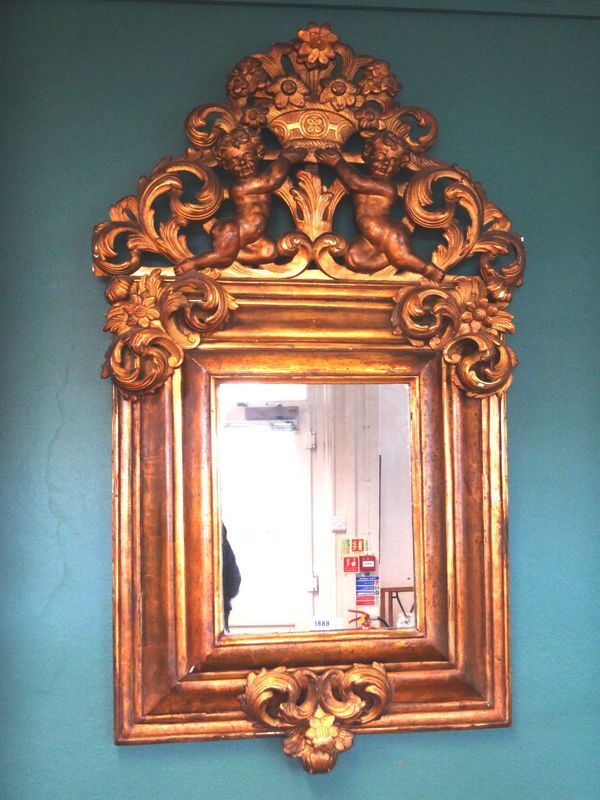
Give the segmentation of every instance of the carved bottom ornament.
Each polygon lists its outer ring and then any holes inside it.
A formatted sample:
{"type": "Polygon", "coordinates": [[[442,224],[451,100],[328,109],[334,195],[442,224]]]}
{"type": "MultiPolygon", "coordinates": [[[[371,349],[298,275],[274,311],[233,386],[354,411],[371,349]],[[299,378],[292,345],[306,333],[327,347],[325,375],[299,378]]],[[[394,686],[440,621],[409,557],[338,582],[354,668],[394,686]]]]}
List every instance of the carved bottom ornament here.
{"type": "Polygon", "coordinates": [[[284,752],[291,757],[300,758],[305,769],[310,773],[327,773],[334,767],[339,753],[352,747],[353,735],[350,728],[371,722],[382,715],[391,700],[393,686],[382,665],[374,662],[371,666],[355,664],[349,670],[331,669],[319,674],[308,669],[289,670],[283,667],[251,673],[248,677],[245,693],[238,698],[247,715],[262,727],[285,733],[284,752]]]}
{"type": "Polygon", "coordinates": [[[454,382],[470,396],[481,398],[504,391],[510,386],[512,371],[518,362],[513,350],[504,343],[504,334],[514,332],[513,317],[506,309],[508,303],[489,301],[485,284],[479,277],[457,277],[453,286],[443,286],[424,280],[416,287],[405,293],[399,291],[395,296],[396,306],[392,315],[393,334],[404,337],[415,346],[427,346],[441,353],[445,361],[453,367],[452,377],[454,382]]]}

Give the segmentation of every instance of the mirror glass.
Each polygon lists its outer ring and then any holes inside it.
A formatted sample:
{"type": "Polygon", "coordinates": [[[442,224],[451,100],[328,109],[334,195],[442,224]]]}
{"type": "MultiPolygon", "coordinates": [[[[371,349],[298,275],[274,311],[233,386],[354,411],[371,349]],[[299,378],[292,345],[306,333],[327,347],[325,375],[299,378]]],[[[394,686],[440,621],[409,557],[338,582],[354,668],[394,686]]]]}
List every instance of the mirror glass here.
{"type": "Polygon", "coordinates": [[[222,542],[225,633],[244,634],[365,628],[415,627],[409,385],[400,383],[311,383],[303,384],[222,382],[217,389],[217,453],[222,542]]]}

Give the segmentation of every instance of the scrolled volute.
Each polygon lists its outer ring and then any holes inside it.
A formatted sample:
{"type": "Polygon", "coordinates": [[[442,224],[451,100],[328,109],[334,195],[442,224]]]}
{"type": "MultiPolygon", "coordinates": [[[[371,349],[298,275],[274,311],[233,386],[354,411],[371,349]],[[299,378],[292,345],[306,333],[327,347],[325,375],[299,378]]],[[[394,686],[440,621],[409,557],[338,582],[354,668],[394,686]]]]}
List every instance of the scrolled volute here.
{"type": "Polygon", "coordinates": [[[353,736],[349,726],[366,724],[382,715],[392,698],[392,683],[381,664],[374,663],[370,666],[355,664],[350,670],[331,669],[319,674],[307,669],[291,671],[283,666],[248,675],[246,689],[239,701],[246,714],[261,726],[285,733],[284,751],[288,756],[300,758],[305,769],[310,773],[329,772],[336,763],[337,755],[351,747],[353,736]]]}
{"type": "Polygon", "coordinates": [[[151,393],[161,386],[164,382],[183,361],[183,352],[170,337],[161,331],[138,328],[130,331],[129,335],[117,338],[108,350],[101,374],[105,378],[110,377],[126,399],[135,399],[145,393],[151,393]]]}
{"type": "Polygon", "coordinates": [[[223,327],[228,320],[229,312],[237,308],[237,304],[215,279],[207,275],[194,272],[181,274],[173,283],[161,309],[161,321],[165,329],[184,349],[198,347],[202,335],[207,335],[223,327]]]}
{"type": "Polygon", "coordinates": [[[382,664],[375,662],[370,667],[356,664],[345,673],[335,669],[328,673],[328,678],[323,689],[323,693],[326,697],[326,708],[340,719],[353,720],[360,717],[361,725],[376,719],[385,711],[392,698],[392,681],[387,675],[382,664]],[[349,711],[353,704],[357,708],[356,717],[349,711]],[[338,697],[349,699],[337,701],[338,697]]]}
{"type": "Polygon", "coordinates": [[[484,199],[478,189],[477,185],[472,183],[468,173],[455,167],[436,166],[420,170],[409,182],[404,195],[407,216],[415,223],[425,228],[442,230],[445,243],[438,246],[432,255],[432,263],[446,271],[470,256],[479,239],[483,225],[484,209],[484,199]],[[434,188],[436,184],[440,184],[444,203],[441,208],[436,208],[434,202],[434,188]],[[457,221],[457,213],[460,208],[466,213],[468,221],[464,227],[457,221]]]}
{"type": "Polygon", "coordinates": [[[398,293],[395,297],[397,303],[392,315],[392,328],[395,335],[404,335],[410,343],[418,347],[427,344],[434,350],[440,349],[455,335],[460,325],[461,311],[454,297],[444,288],[423,281],[422,285],[405,293],[398,293]]]}
{"type": "Polygon", "coordinates": [[[481,398],[505,391],[510,385],[513,369],[518,363],[513,350],[504,343],[504,334],[514,332],[512,316],[506,309],[508,303],[492,302],[484,282],[481,278],[459,276],[452,286],[437,286],[427,281],[405,292],[397,292],[396,305],[392,315],[392,333],[404,337],[414,346],[429,346],[432,350],[440,351],[445,362],[453,368],[452,379],[467,395],[481,398]]]}
{"type": "Polygon", "coordinates": [[[114,340],[107,353],[102,372],[104,378],[110,377],[124,397],[131,399],[158,390],[182,363],[185,350],[197,347],[203,334],[208,334],[222,327],[227,321],[229,312],[238,306],[232,298],[211,276],[197,274],[183,275],[175,282],[163,279],[157,269],[138,278],[128,277],[115,278],[107,285],[106,296],[112,307],[107,313],[107,321],[103,329],[113,333],[114,340]]]}
{"type": "Polygon", "coordinates": [[[400,106],[393,109],[392,113],[382,118],[381,128],[403,137],[407,143],[411,152],[421,153],[429,149],[434,143],[437,137],[438,130],[437,121],[434,115],[427,110],[419,107],[400,106]],[[417,125],[418,136],[414,135],[412,122],[417,125]]]}
{"type": "Polygon", "coordinates": [[[310,718],[316,707],[316,680],[312,679],[314,674],[304,670],[299,670],[294,673],[289,672],[285,667],[278,667],[271,670],[264,668],[257,673],[252,673],[248,675],[245,693],[239,697],[240,704],[246,713],[264,726],[284,729],[297,724],[300,720],[310,718]],[[298,702],[304,690],[307,696],[302,703],[298,702]]]}
{"type": "Polygon", "coordinates": [[[495,300],[509,302],[512,295],[512,289],[522,284],[525,261],[525,251],[522,238],[509,230],[497,230],[491,229],[480,237],[479,241],[474,248],[474,252],[482,252],[479,263],[479,271],[486,285],[490,297],[495,300]],[[514,253],[511,261],[498,269],[494,266],[494,262],[497,257],[514,253]]]}
{"type": "Polygon", "coordinates": [[[503,343],[500,337],[483,333],[471,333],[461,335],[449,343],[444,353],[445,360],[454,366],[453,381],[470,396],[483,397],[505,391],[509,386],[512,379],[512,371],[518,362],[512,349],[503,343]]]}
{"type": "Polygon", "coordinates": [[[510,223],[506,216],[488,200],[480,185],[472,180],[468,172],[458,167],[420,160],[413,158],[408,166],[417,172],[405,186],[404,199],[407,217],[415,224],[424,228],[441,230],[444,243],[439,245],[431,256],[431,262],[446,272],[473,255],[479,254],[479,273],[486,285],[490,298],[499,301],[510,301],[512,289],[521,285],[525,261],[525,253],[521,237],[510,231],[510,223]],[[508,255],[511,251],[514,255],[512,262],[497,269],[493,262],[500,256],[508,255]],[[433,200],[436,186],[440,188],[443,201],[441,205],[433,200]],[[466,223],[459,222],[459,210],[466,218],[466,223]]]}
{"type": "Polygon", "coordinates": [[[213,104],[204,104],[192,110],[186,119],[185,126],[186,135],[196,151],[205,162],[213,167],[217,162],[214,151],[215,146],[222,132],[229,132],[235,128],[237,121],[231,111],[219,105],[213,104]]]}
{"type": "Polygon", "coordinates": [[[167,158],[162,160],[148,178],[142,177],[139,183],[137,196],[127,196],[110,208],[109,221],[101,223],[94,228],[92,243],[92,254],[95,271],[99,274],[111,276],[131,274],[139,269],[146,254],[154,254],[163,258],[170,264],[177,264],[191,255],[186,236],[188,223],[196,221],[204,222],[213,218],[224,198],[224,190],[218,178],[209,165],[195,155],[174,160],[167,158]],[[182,201],[187,183],[191,178],[201,184],[192,201],[182,201]],[[166,219],[157,220],[157,207],[161,200],[167,200],[169,213],[166,219]]]}

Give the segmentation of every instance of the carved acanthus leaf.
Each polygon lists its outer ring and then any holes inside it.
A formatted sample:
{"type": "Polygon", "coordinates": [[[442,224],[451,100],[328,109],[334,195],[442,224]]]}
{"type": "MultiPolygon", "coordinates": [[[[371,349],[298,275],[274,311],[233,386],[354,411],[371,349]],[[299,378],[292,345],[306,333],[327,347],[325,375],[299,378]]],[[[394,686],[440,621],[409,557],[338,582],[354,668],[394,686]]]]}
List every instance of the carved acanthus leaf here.
{"type": "Polygon", "coordinates": [[[305,769],[311,773],[331,771],[336,762],[337,754],[351,748],[353,736],[349,726],[363,725],[380,717],[384,712],[392,697],[392,683],[381,664],[374,663],[370,666],[355,664],[350,670],[331,669],[319,674],[307,669],[289,670],[282,666],[271,670],[263,669],[248,676],[245,693],[238,699],[247,715],[263,727],[285,732],[284,751],[287,755],[300,758],[305,769]]]}
{"type": "Polygon", "coordinates": [[[433,114],[427,110],[419,107],[411,107],[393,104],[390,111],[380,118],[380,129],[387,130],[397,135],[402,135],[406,141],[412,153],[421,153],[427,150],[434,144],[438,132],[437,121],[433,114]],[[412,131],[413,126],[415,122],[420,134],[415,138],[412,131]]]}
{"type": "Polygon", "coordinates": [[[186,240],[186,226],[193,221],[205,221],[212,218],[223,200],[224,190],[214,171],[205,163],[194,157],[184,157],[177,160],[163,159],[149,178],[141,178],[138,195],[124,198],[110,209],[110,221],[99,224],[94,229],[92,245],[93,260],[97,272],[108,276],[131,274],[141,266],[143,253],[158,254],[174,265],[192,255],[186,240]],[[200,187],[195,194],[193,201],[182,201],[188,179],[199,181],[200,187]],[[157,205],[162,199],[168,202],[169,214],[166,220],[157,221],[157,205]]]}
{"type": "Polygon", "coordinates": [[[192,153],[196,153],[204,162],[211,166],[216,165],[216,159],[214,149],[220,135],[224,132],[228,132],[234,129],[240,120],[233,110],[219,105],[211,104],[204,104],[191,111],[185,122],[185,129],[187,137],[194,147],[192,153]]]}
{"type": "Polygon", "coordinates": [[[308,238],[314,240],[323,233],[332,231],[333,214],[342,197],[348,193],[337,178],[328,189],[323,185],[319,176],[314,167],[310,169],[301,170],[296,174],[297,187],[294,187],[289,179],[275,192],[285,201],[291,212],[296,229],[306,234],[308,238]]]}
{"type": "Polygon", "coordinates": [[[424,161],[416,162],[413,156],[411,166],[417,163],[420,168],[407,184],[403,194],[407,216],[413,223],[425,228],[441,230],[445,244],[439,245],[432,255],[432,263],[446,271],[459,264],[474,254],[481,254],[479,261],[479,271],[492,298],[496,300],[510,301],[512,288],[521,285],[525,259],[525,254],[521,238],[509,231],[510,223],[504,214],[488,200],[480,185],[472,180],[468,172],[455,166],[451,167],[442,164],[426,166],[424,161]],[[511,250],[514,254],[513,261],[497,270],[493,262],[499,256],[508,254],[511,250]],[[434,188],[440,187],[443,203],[441,207],[434,201],[434,188]],[[459,211],[466,218],[466,222],[459,221],[459,211]]]}

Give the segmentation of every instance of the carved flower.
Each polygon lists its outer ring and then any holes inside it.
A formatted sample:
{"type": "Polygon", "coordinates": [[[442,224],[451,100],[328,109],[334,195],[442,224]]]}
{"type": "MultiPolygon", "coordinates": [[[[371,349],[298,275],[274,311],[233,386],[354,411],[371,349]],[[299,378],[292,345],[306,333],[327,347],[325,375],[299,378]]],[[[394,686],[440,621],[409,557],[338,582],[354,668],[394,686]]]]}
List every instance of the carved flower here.
{"type": "Polygon", "coordinates": [[[365,106],[356,112],[356,118],[358,125],[360,131],[375,131],[379,130],[380,112],[369,106],[365,106]]]}
{"type": "Polygon", "coordinates": [[[323,67],[327,66],[329,62],[335,59],[335,52],[332,46],[338,41],[338,36],[332,33],[328,24],[318,25],[313,22],[309,22],[307,29],[303,29],[297,32],[300,41],[296,42],[294,46],[298,53],[298,57],[299,61],[304,62],[309,69],[321,66],[323,67]]]}
{"type": "Polygon", "coordinates": [[[400,91],[401,86],[390,72],[389,64],[385,61],[375,61],[364,68],[365,75],[359,83],[360,91],[366,95],[373,95],[386,94],[393,98],[400,91]]]}
{"type": "Polygon", "coordinates": [[[381,60],[375,60],[367,66],[365,70],[372,78],[377,79],[388,77],[390,73],[389,63],[385,61],[381,60]]]}
{"type": "Polygon", "coordinates": [[[259,60],[253,57],[248,57],[241,60],[236,66],[232,72],[231,79],[238,77],[244,79],[248,84],[251,91],[264,87],[268,81],[268,77],[259,60]]]}
{"type": "Polygon", "coordinates": [[[248,107],[244,112],[243,117],[243,124],[244,124],[252,128],[259,128],[267,124],[267,109],[259,105],[248,107]]]}
{"type": "Polygon", "coordinates": [[[285,737],[283,749],[286,754],[293,757],[300,757],[304,767],[309,773],[324,773],[330,771],[336,762],[337,754],[351,747],[353,737],[351,733],[332,724],[335,719],[333,715],[326,715],[319,707],[309,722],[309,727],[296,727],[285,737]]]}
{"type": "Polygon", "coordinates": [[[514,333],[514,327],[511,313],[506,311],[507,303],[491,303],[487,297],[484,283],[480,279],[462,277],[457,279],[457,283],[453,293],[456,297],[461,313],[460,321],[463,332],[477,333],[483,328],[487,328],[494,333],[514,333]]]}
{"type": "Polygon", "coordinates": [[[280,110],[289,105],[297,107],[303,107],[305,103],[305,97],[309,92],[308,87],[295,75],[293,76],[283,76],[279,78],[266,89],[274,98],[274,104],[280,110]]]}
{"type": "Polygon", "coordinates": [[[352,734],[335,724],[335,716],[327,713],[319,706],[309,721],[309,726],[305,732],[305,736],[314,750],[324,750],[330,752],[335,750],[342,751],[348,748],[352,740],[352,734]]]}
{"type": "Polygon", "coordinates": [[[504,304],[491,304],[487,298],[478,298],[480,299],[467,301],[465,309],[461,316],[461,322],[466,325],[474,333],[478,332],[483,326],[491,329],[495,332],[512,332],[513,328],[512,315],[501,308],[504,304]]]}
{"type": "Polygon", "coordinates": [[[323,90],[320,96],[320,101],[324,103],[329,102],[338,112],[349,106],[360,106],[364,101],[363,97],[357,94],[357,87],[352,83],[341,78],[336,77],[325,81],[323,90]]]}
{"type": "Polygon", "coordinates": [[[266,74],[262,68],[261,63],[257,58],[252,57],[248,57],[241,60],[236,66],[234,70],[235,73],[246,76],[252,76],[256,79],[262,79],[266,74]]]}
{"type": "Polygon", "coordinates": [[[107,313],[107,321],[104,330],[122,334],[134,327],[148,328],[154,320],[158,320],[161,315],[157,307],[157,302],[164,290],[160,277],[160,269],[147,276],[143,276],[138,284],[132,284],[128,299],[117,303],[107,313]]]}
{"type": "Polygon", "coordinates": [[[250,85],[244,76],[233,74],[227,82],[227,92],[230,97],[237,99],[245,97],[250,93],[250,85]]]}

